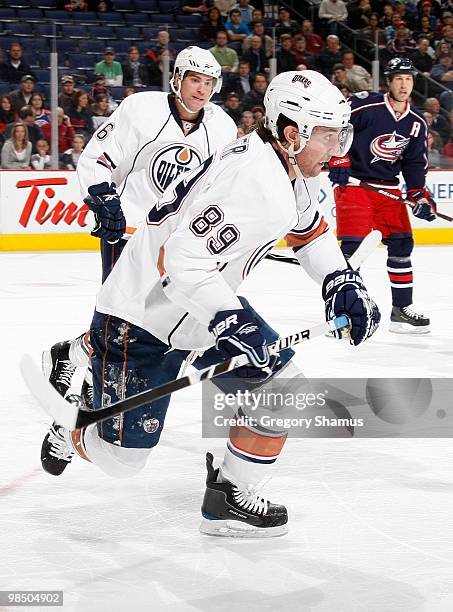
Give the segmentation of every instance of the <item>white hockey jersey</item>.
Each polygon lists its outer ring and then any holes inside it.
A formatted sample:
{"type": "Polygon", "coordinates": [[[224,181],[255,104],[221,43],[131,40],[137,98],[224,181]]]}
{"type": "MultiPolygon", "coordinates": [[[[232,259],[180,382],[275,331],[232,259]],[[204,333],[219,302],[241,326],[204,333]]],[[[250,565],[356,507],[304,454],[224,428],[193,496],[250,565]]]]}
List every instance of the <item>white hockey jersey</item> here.
{"type": "Polygon", "coordinates": [[[305,179],[294,189],[275,150],[254,132],[232,143],[209,158],[198,168],[173,183],[129,241],[115,267],[98,294],[96,308],[100,312],[122,318],[146,330],[172,347],[189,350],[207,348],[215,343],[208,330],[208,325],[219,310],[242,308],[235,292],[242,281],[273,246],[291,230],[291,236],[299,236],[301,240],[324,222],[318,211],[319,179],[305,179]]]}
{"type": "Polygon", "coordinates": [[[210,103],[201,111],[198,121],[186,136],[172,96],[161,92],[142,92],[127,97],[109,118],[95,133],[80,156],[77,171],[83,197],[88,196],[88,187],[106,181],[116,183],[128,227],[137,227],[171,182],[181,174],[197,167],[218,148],[222,147],[236,138],[237,128],[232,119],[219,107],[210,103]]]}

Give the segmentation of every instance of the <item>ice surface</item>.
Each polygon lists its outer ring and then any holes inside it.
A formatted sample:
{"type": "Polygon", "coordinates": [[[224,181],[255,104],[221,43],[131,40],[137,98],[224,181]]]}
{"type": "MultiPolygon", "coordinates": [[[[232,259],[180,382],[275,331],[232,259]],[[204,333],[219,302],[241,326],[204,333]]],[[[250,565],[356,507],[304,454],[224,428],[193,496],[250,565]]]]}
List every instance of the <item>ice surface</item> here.
{"type": "MultiPolygon", "coordinates": [[[[80,335],[90,321],[100,271],[99,256],[93,253],[0,254],[1,368],[2,441],[0,447],[0,589],[62,589],[65,593],[65,610],[84,611],[237,610],[288,610],[326,612],[450,612],[453,608],[453,448],[450,440],[289,440],[267,491],[271,499],[286,504],[290,514],[290,534],[269,541],[238,541],[212,538],[198,534],[199,510],[204,489],[204,453],[209,448],[220,460],[225,442],[200,438],[200,392],[197,387],[174,396],[160,445],[154,450],[144,471],[130,480],[114,480],[78,459],[57,479],[40,471],[39,452],[48,424],[19,377],[18,359],[25,350],[39,359],[41,350],[59,340],[80,335]]],[[[307,376],[453,376],[452,247],[418,247],[414,255],[415,306],[432,318],[432,334],[424,337],[393,336],[386,329],[390,308],[390,293],[385,267],[385,251],[379,248],[362,267],[365,279],[383,314],[383,324],[374,338],[358,350],[323,337],[299,347],[296,360],[307,376]]],[[[318,287],[299,269],[289,264],[262,262],[244,285],[243,293],[282,335],[323,320],[323,306],[318,287]]]]}

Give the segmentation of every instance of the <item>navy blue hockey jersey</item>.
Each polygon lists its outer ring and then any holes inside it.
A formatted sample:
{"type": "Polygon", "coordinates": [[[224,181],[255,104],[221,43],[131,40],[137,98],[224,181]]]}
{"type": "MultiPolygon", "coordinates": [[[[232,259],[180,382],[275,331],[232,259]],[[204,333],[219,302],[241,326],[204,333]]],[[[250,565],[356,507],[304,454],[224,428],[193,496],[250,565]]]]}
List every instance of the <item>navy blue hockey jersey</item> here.
{"type": "Polygon", "coordinates": [[[425,186],[427,166],[427,125],[422,114],[408,104],[405,111],[398,117],[390,103],[388,94],[369,92],[360,92],[349,99],[352,108],[351,121],[354,127],[354,139],[349,153],[352,165],[352,177],[368,182],[391,186],[399,184],[397,177],[401,171],[408,189],[421,188],[425,186]]]}

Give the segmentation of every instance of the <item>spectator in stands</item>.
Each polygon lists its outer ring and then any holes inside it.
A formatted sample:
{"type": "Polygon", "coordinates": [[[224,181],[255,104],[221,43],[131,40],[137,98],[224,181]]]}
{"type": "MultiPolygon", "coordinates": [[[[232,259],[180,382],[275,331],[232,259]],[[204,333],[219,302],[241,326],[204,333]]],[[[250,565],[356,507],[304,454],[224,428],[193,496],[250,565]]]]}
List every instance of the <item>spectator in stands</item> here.
{"type": "Polygon", "coordinates": [[[23,60],[23,49],[21,44],[17,42],[14,42],[10,44],[8,52],[8,57],[7,61],[0,64],[0,80],[10,83],[16,83],[21,82],[23,77],[26,75],[35,76],[30,66],[23,60]]]}
{"type": "Polygon", "coordinates": [[[354,53],[350,51],[344,51],[341,55],[341,62],[345,67],[348,78],[353,82],[355,90],[358,91],[371,90],[372,86],[372,75],[362,66],[355,64],[355,60],[354,53]]]}
{"type": "Polygon", "coordinates": [[[367,55],[374,58],[374,48],[377,36],[378,47],[384,48],[386,43],[385,34],[383,29],[379,27],[379,14],[372,12],[369,17],[368,25],[359,30],[357,34],[359,40],[367,41],[368,45],[363,45],[362,47],[367,55]]]}
{"type": "Polygon", "coordinates": [[[415,52],[416,47],[416,43],[412,36],[412,35],[405,22],[401,21],[396,26],[396,32],[393,38],[388,45],[388,51],[395,56],[408,56],[415,52]]]}
{"type": "Polygon", "coordinates": [[[19,89],[15,90],[10,93],[10,97],[13,108],[13,110],[17,112],[24,106],[30,104],[34,91],[35,80],[33,76],[27,74],[22,77],[19,89]]]}
{"type": "Polygon", "coordinates": [[[225,29],[220,11],[217,7],[213,6],[208,10],[206,21],[202,24],[200,28],[198,37],[199,41],[203,42],[207,42],[214,43],[216,36],[217,32],[225,29]]]}
{"type": "Polygon", "coordinates": [[[257,124],[259,120],[263,119],[265,114],[265,110],[264,107],[260,106],[256,106],[251,109],[252,114],[253,112],[254,120],[255,124],[257,124]]]}
{"type": "Polygon", "coordinates": [[[292,35],[300,30],[300,27],[296,20],[291,19],[290,13],[287,8],[282,6],[278,11],[278,20],[275,25],[276,27],[276,37],[279,38],[283,34],[290,34],[292,35]]]}
{"type": "Polygon", "coordinates": [[[229,42],[243,42],[246,37],[250,35],[250,31],[247,25],[241,22],[241,12],[237,9],[233,8],[230,12],[229,19],[226,23],[224,28],[227,32],[229,42]]]}
{"type": "Polygon", "coordinates": [[[17,122],[18,118],[17,113],[13,109],[9,95],[3,95],[0,99],[0,133],[3,133],[8,125],[9,123],[17,122]]]}
{"type": "Polygon", "coordinates": [[[383,15],[380,20],[380,27],[385,30],[386,27],[391,26],[394,12],[393,4],[388,3],[384,5],[383,10],[383,15]]]}
{"type": "Polygon", "coordinates": [[[250,67],[250,71],[254,74],[262,72],[269,72],[269,64],[264,51],[262,47],[262,39],[258,36],[254,35],[252,37],[250,50],[243,54],[242,60],[249,63],[250,67]]]}
{"type": "Polygon", "coordinates": [[[353,4],[348,11],[348,15],[347,24],[351,29],[356,30],[361,30],[369,25],[370,19],[372,12],[370,2],[369,0],[359,0],[358,4],[353,4]]]}
{"type": "Polygon", "coordinates": [[[427,146],[428,152],[428,169],[439,169],[441,166],[441,153],[443,145],[440,135],[434,130],[430,129],[428,132],[427,146]]]}
{"type": "Polygon", "coordinates": [[[260,36],[262,43],[262,47],[268,60],[273,54],[273,41],[271,37],[265,34],[265,30],[263,21],[252,21],[250,25],[251,31],[252,32],[244,41],[242,47],[242,52],[245,53],[250,49],[252,36],[260,36]]]}
{"type": "Polygon", "coordinates": [[[50,147],[48,141],[44,139],[39,139],[36,144],[36,153],[32,155],[30,161],[32,169],[37,170],[43,170],[52,168],[51,158],[49,154],[50,147]]]}
{"type": "Polygon", "coordinates": [[[79,159],[85,145],[85,139],[83,135],[78,133],[75,136],[72,141],[72,146],[62,154],[61,159],[61,164],[65,169],[72,170],[76,170],[79,159]]]}
{"type": "Polygon", "coordinates": [[[122,63],[123,81],[123,86],[131,86],[139,88],[150,86],[149,71],[149,67],[140,61],[140,54],[139,49],[135,46],[131,46],[128,51],[128,58],[122,63]]]}
{"type": "Polygon", "coordinates": [[[432,122],[430,127],[437,132],[438,132],[444,144],[448,142],[450,138],[451,128],[448,120],[444,116],[440,114],[440,104],[439,99],[432,97],[426,99],[424,106],[425,110],[432,114],[432,122]]]}
{"type": "MultiPolygon", "coordinates": [[[[112,9],[111,2],[102,0],[102,1],[98,3],[96,2],[92,3],[96,6],[96,9],[95,9],[98,13],[107,12],[111,10],[112,9]]],[[[89,4],[89,10],[91,10],[90,7],[90,1],[89,4]]]]}
{"type": "Polygon", "coordinates": [[[228,16],[231,10],[236,4],[236,0],[214,0],[214,6],[218,8],[221,14],[224,18],[228,16]]]}
{"type": "Polygon", "coordinates": [[[135,93],[136,93],[134,88],[132,87],[125,87],[123,91],[123,99],[135,93]]]}
{"type": "Polygon", "coordinates": [[[442,28],[442,37],[439,42],[446,42],[453,46],[453,26],[447,25],[442,28]]]}
{"type": "Polygon", "coordinates": [[[253,87],[247,94],[243,97],[241,107],[242,110],[250,110],[255,106],[264,106],[264,96],[268,86],[267,75],[259,73],[255,75],[253,87]]]}
{"type": "Polygon", "coordinates": [[[292,50],[296,58],[298,64],[305,64],[309,69],[313,69],[315,64],[315,56],[307,51],[306,46],[306,39],[304,35],[300,34],[296,34],[293,38],[293,43],[292,50]]]}
{"type": "Polygon", "coordinates": [[[346,4],[341,0],[321,0],[318,13],[318,16],[321,21],[326,27],[327,32],[331,34],[338,34],[338,24],[341,23],[345,24],[348,17],[348,10],[346,4]]]}
{"type": "Polygon", "coordinates": [[[104,51],[104,59],[96,64],[94,70],[96,74],[103,74],[105,77],[107,85],[112,86],[121,86],[123,82],[123,74],[121,64],[117,61],[115,61],[115,52],[113,47],[106,47],[104,51]]]}
{"type": "Polygon", "coordinates": [[[352,93],[347,86],[343,85],[339,87],[339,89],[344,97],[347,99],[352,95],[352,93]]]}
{"type": "Polygon", "coordinates": [[[326,39],[327,47],[321,50],[317,59],[317,66],[320,72],[325,76],[330,79],[333,71],[333,66],[338,63],[341,63],[340,45],[338,36],[331,34],[326,39]]]}
{"type": "Polygon", "coordinates": [[[116,101],[111,96],[109,88],[107,87],[105,78],[103,74],[95,75],[95,80],[93,86],[89,95],[89,99],[93,100],[99,95],[106,95],[108,99],[109,103],[109,109],[111,113],[116,109],[118,105],[116,101]]]}
{"type": "Polygon", "coordinates": [[[35,112],[35,124],[41,128],[43,124],[49,122],[49,113],[51,112],[44,108],[44,100],[42,94],[35,92],[31,99],[31,104],[35,112]]]}
{"type": "Polygon", "coordinates": [[[92,119],[94,128],[96,131],[100,125],[102,125],[111,114],[109,106],[109,99],[108,95],[104,94],[100,94],[96,96],[95,101],[91,106],[92,119]]]}
{"type": "Polygon", "coordinates": [[[445,87],[453,91],[453,79],[452,56],[449,54],[443,54],[438,58],[438,63],[434,65],[430,73],[431,78],[440,83],[445,87]]]}
{"type": "Polygon", "coordinates": [[[32,153],[36,153],[36,145],[37,141],[43,138],[43,134],[41,128],[35,123],[35,119],[36,115],[34,108],[30,105],[24,105],[19,111],[19,121],[23,123],[27,126],[28,139],[32,145],[32,153]]]}
{"type": "Polygon", "coordinates": [[[254,116],[250,109],[242,112],[240,121],[239,126],[241,128],[244,135],[251,133],[255,128],[255,121],[254,116]]]}
{"type": "Polygon", "coordinates": [[[433,8],[431,0],[422,0],[418,5],[420,12],[420,22],[423,17],[427,17],[429,20],[430,26],[432,30],[435,30],[437,20],[433,12],[433,8]]]}
{"type": "Polygon", "coordinates": [[[238,0],[237,4],[233,8],[237,9],[241,12],[242,23],[248,26],[253,19],[253,11],[255,10],[254,6],[250,6],[250,0],[238,0]]]}
{"type": "MultiPolygon", "coordinates": [[[[264,24],[264,11],[259,8],[255,7],[252,12],[252,22],[263,22],[264,24]]],[[[257,4],[256,0],[254,0],[254,3],[257,4]]],[[[249,27],[251,27],[250,25],[249,23],[249,27]]]]}
{"type": "MultiPolygon", "coordinates": [[[[58,146],[60,154],[70,147],[75,134],[75,132],[71,124],[69,116],[65,114],[64,109],[59,106],[57,110],[58,130],[58,146]]],[[[42,129],[45,139],[49,142],[51,142],[51,122],[42,125],[42,129]]]]}
{"type": "Polygon", "coordinates": [[[438,63],[438,59],[443,55],[447,54],[448,55],[452,55],[453,58],[452,50],[452,46],[447,42],[439,42],[436,47],[435,50],[434,55],[435,63],[438,63]]]}
{"type": "Polygon", "coordinates": [[[187,3],[182,6],[182,12],[190,14],[201,14],[203,15],[207,13],[211,4],[210,0],[186,0],[187,3]]]}
{"type": "Polygon", "coordinates": [[[70,0],[64,4],[64,8],[69,12],[74,12],[87,11],[88,9],[88,3],[84,0],[70,0]]]}
{"type": "Polygon", "coordinates": [[[411,32],[416,29],[417,26],[418,16],[412,15],[410,11],[407,10],[407,6],[404,2],[398,1],[395,6],[395,11],[399,16],[401,21],[404,21],[411,32]]]}
{"type": "Polygon", "coordinates": [[[240,105],[240,101],[239,96],[234,92],[230,92],[227,96],[223,107],[225,111],[233,120],[238,126],[241,116],[240,105]]]}
{"type": "Polygon", "coordinates": [[[1,155],[1,167],[4,169],[13,169],[17,170],[30,168],[30,161],[32,150],[32,146],[28,139],[27,126],[22,123],[17,123],[12,126],[10,136],[5,142],[2,148],[1,155]]]}
{"type": "Polygon", "coordinates": [[[223,72],[236,72],[238,65],[238,57],[236,51],[228,47],[228,39],[226,31],[218,31],[216,38],[216,45],[209,49],[221,66],[223,72]]]}
{"type": "Polygon", "coordinates": [[[425,37],[420,37],[418,41],[417,49],[412,56],[412,61],[414,65],[420,73],[424,74],[425,76],[429,76],[433,65],[433,59],[430,50],[432,51],[429,40],[425,37]]]}
{"type": "Polygon", "coordinates": [[[295,55],[292,50],[293,42],[292,38],[290,34],[282,34],[280,37],[280,50],[276,53],[277,61],[277,73],[296,70],[297,65],[299,63],[295,55]]]}
{"type": "Polygon", "coordinates": [[[85,138],[85,140],[89,140],[94,130],[91,111],[89,109],[89,101],[88,94],[83,91],[79,91],[76,95],[74,105],[68,109],[68,115],[70,118],[72,126],[76,132],[82,134],[85,138]]]}
{"type": "Polygon", "coordinates": [[[302,32],[305,38],[306,42],[306,47],[307,51],[317,57],[324,46],[324,44],[320,36],[313,32],[313,23],[307,19],[302,22],[302,32]]]}
{"type": "Polygon", "coordinates": [[[163,63],[163,57],[170,57],[170,70],[172,69],[172,65],[176,55],[176,50],[169,45],[170,41],[170,36],[168,32],[164,30],[158,32],[156,44],[145,52],[145,57],[148,64],[150,85],[161,85],[162,81],[163,63]]]}
{"type": "Polygon", "coordinates": [[[431,27],[429,17],[422,17],[420,20],[420,24],[418,28],[414,31],[414,35],[415,39],[419,39],[422,36],[426,38],[430,41],[430,45],[434,47],[435,42],[440,37],[436,33],[431,27]]]}
{"type": "Polygon", "coordinates": [[[238,72],[229,74],[227,79],[225,78],[222,90],[222,95],[225,96],[233,91],[238,96],[240,100],[253,88],[253,80],[250,69],[250,65],[247,61],[241,60],[238,67],[238,72]]]}
{"type": "Polygon", "coordinates": [[[333,66],[333,72],[332,83],[341,90],[342,86],[347,88],[350,93],[355,93],[361,90],[356,88],[354,82],[349,79],[346,72],[345,66],[341,63],[338,63],[333,66]]]}
{"type": "Polygon", "coordinates": [[[58,105],[65,110],[74,103],[75,96],[76,90],[73,76],[69,75],[64,75],[61,79],[62,88],[58,97],[58,105]]]}

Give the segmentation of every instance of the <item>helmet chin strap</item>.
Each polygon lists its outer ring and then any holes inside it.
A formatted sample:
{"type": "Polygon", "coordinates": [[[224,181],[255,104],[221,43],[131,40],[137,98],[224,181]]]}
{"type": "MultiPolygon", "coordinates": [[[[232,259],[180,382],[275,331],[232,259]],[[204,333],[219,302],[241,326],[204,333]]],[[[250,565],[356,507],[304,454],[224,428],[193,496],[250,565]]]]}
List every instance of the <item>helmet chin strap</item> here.
{"type": "Polygon", "coordinates": [[[291,143],[286,152],[288,156],[291,165],[298,179],[304,179],[303,175],[297,163],[296,157],[304,148],[306,144],[303,138],[301,138],[300,145],[296,151],[294,148],[294,143],[291,143]]]}

